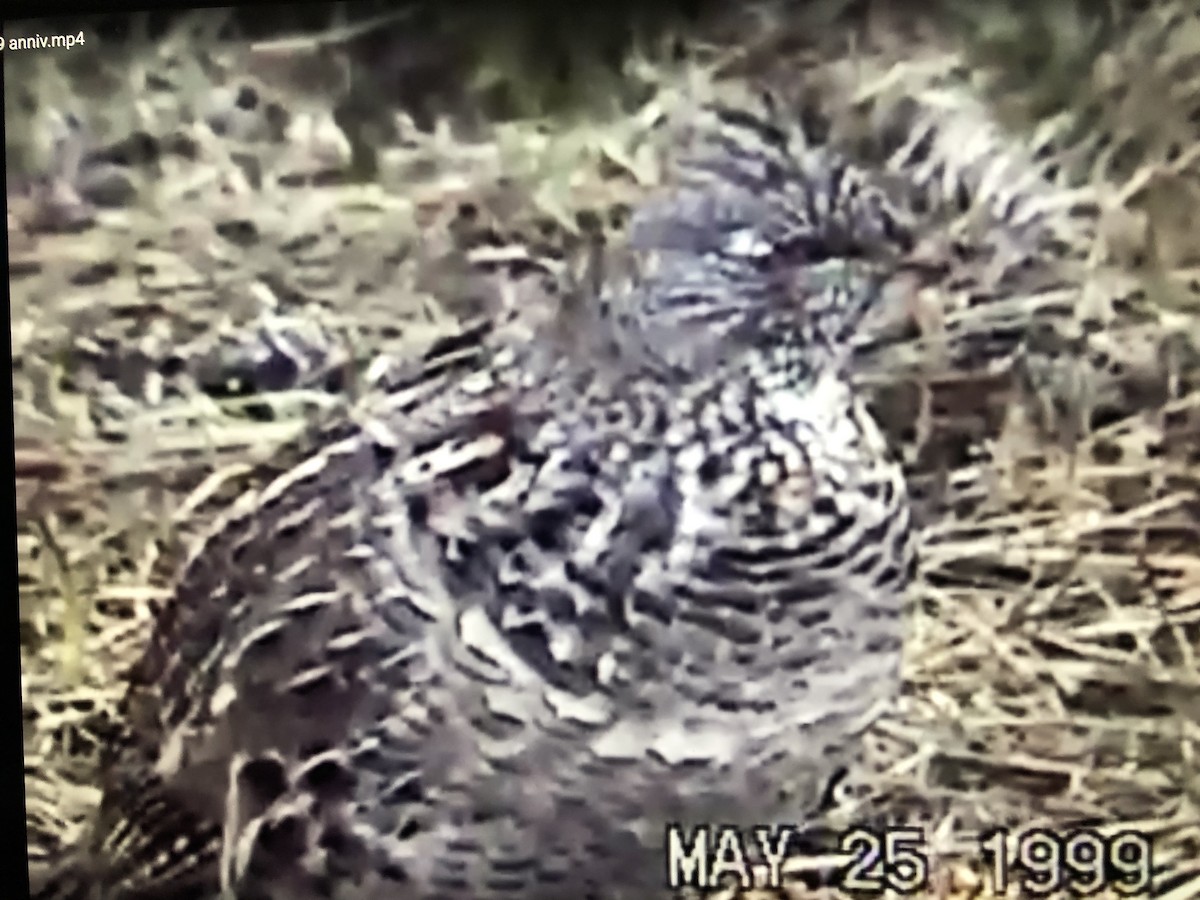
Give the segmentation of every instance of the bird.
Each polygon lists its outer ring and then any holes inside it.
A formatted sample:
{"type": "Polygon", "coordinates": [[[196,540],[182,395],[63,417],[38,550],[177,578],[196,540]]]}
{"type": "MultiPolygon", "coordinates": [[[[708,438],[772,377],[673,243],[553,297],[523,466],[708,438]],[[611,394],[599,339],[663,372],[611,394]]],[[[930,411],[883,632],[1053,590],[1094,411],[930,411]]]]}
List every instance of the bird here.
{"type": "Polygon", "coordinates": [[[886,296],[886,281],[911,239],[901,213],[845,159],[806,144],[767,114],[713,104],[694,117],[672,179],[632,216],[627,241],[606,260],[602,289],[570,306],[568,328],[525,328],[518,310],[469,324],[390,376],[379,394],[321,434],[316,451],[258,493],[241,498],[187,561],[130,686],[129,727],[108,759],[105,803],[90,843],[37,897],[138,898],[491,900],[643,897],[663,886],[664,824],[718,822],[747,827],[810,816],[835,773],[853,758],[861,730],[900,690],[903,596],[914,571],[917,544],[903,475],[849,378],[851,338],[886,296]]]}

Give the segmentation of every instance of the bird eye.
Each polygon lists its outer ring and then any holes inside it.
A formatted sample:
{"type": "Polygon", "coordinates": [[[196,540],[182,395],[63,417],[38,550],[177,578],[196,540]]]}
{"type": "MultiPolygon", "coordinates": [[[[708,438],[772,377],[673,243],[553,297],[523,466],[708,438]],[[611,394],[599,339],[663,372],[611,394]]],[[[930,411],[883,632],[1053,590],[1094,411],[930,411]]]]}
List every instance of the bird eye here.
{"type": "Polygon", "coordinates": [[[725,244],[725,251],[729,254],[744,257],[764,258],[773,252],[773,246],[762,239],[754,228],[741,228],[731,233],[725,244]]]}

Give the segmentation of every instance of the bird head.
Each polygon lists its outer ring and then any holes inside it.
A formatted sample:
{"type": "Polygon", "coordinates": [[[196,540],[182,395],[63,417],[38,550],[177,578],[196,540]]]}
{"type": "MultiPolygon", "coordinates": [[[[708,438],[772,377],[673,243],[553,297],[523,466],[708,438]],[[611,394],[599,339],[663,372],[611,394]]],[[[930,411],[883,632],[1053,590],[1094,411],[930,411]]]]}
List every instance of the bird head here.
{"type": "Polygon", "coordinates": [[[641,205],[631,221],[624,256],[627,278],[611,280],[601,305],[623,335],[653,359],[684,370],[705,367],[747,349],[795,348],[812,368],[845,365],[853,338],[871,312],[892,296],[886,286],[901,270],[913,244],[911,229],[884,192],[836,151],[809,145],[798,128],[789,132],[770,117],[709,105],[681,127],[683,150],[676,155],[660,192],[641,205]]]}
{"type": "Polygon", "coordinates": [[[620,333],[629,337],[653,358],[683,369],[705,368],[730,355],[785,346],[795,348],[814,367],[842,365],[848,357],[852,339],[868,315],[878,307],[893,269],[889,259],[825,245],[813,229],[793,222],[791,228],[781,227],[777,212],[755,201],[733,206],[725,191],[677,192],[638,214],[631,225],[629,256],[633,261],[630,276],[612,285],[603,300],[620,333]]]}

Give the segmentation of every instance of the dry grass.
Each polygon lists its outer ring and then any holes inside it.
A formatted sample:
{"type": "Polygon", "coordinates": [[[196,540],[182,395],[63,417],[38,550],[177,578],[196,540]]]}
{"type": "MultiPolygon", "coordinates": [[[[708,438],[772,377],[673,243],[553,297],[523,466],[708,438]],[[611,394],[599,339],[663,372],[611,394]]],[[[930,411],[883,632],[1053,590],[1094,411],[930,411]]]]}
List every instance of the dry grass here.
{"type": "MultiPolygon", "coordinates": [[[[775,22],[676,66],[643,60],[639,79],[658,88],[645,105],[580,122],[495,124],[469,141],[445,128],[424,135],[401,122],[369,185],[321,187],[311,176],[346,166],[353,152],[328,116],[329,96],[275,89],[302,120],[282,143],[258,142],[250,120],[219,137],[184,110],[222,102],[258,64],[254,52],[200,53],[190,35],[162,42],[145,66],[123,67],[103,107],[114,132],[185,133],[197,146],[193,159],[170,156],[134,170],[131,202],[95,212],[79,201],[80,177],[67,165],[47,190],[10,185],[9,200],[27,784],[31,855],[71,842],[97,797],[90,768],[121,693],[120,674],[134,657],[180,553],[228,499],[271,475],[271,452],[297,437],[307,421],[347,402],[318,391],[288,391],[269,398],[273,415],[148,378],[132,401],[92,374],[106,362],[252,327],[265,315],[315,320],[360,362],[426,338],[478,297],[456,237],[463,202],[475,205],[474,230],[490,227],[573,249],[580,241],[579,210],[607,219],[658,179],[661,147],[652,120],[698,93],[728,90],[749,74],[774,80],[821,113],[831,137],[870,165],[896,163],[898,147],[877,137],[899,116],[938,122],[941,139],[907,169],[940,202],[969,187],[967,207],[935,202],[930,254],[958,254],[953,280],[897,298],[899,317],[863,343],[862,379],[910,468],[925,523],[921,580],[913,593],[905,696],[870,735],[867,800],[847,799],[839,815],[889,817],[922,825],[934,863],[929,896],[986,896],[975,835],[985,827],[1135,829],[1153,837],[1157,897],[1200,898],[1200,247],[1195,236],[1200,148],[1200,21],[1163,4],[1121,27],[1057,105],[1038,95],[1035,121],[1020,121],[1023,92],[964,51],[958,39],[921,21],[872,23],[853,44],[813,39],[802,21],[775,22]],[[91,217],[85,231],[49,235],[27,225],[91,217]],[[172,71],[175,91],[146,95],[146,78],[172,71]],[[1026,212],[1057,242],[1051,253],[1021,223],[1026,212]],[[1036,258],[1016,281],[1003,273],[1034,246],[1036,258]],[[249,222],[256,237],[239,243],[229,225],[249,222]]],[[[31,140],[53,124],[46,109],[83,103],[50,71],[38,109],[22,127],[31,140]]]]}

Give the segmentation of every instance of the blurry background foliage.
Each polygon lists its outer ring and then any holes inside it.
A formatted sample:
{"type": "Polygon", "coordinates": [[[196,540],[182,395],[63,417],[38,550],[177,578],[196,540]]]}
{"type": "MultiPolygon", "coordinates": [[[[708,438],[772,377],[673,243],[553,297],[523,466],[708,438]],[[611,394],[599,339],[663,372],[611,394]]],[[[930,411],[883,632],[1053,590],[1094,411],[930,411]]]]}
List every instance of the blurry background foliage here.
{"type": "MultiPolygon", "coordinates": [[[[533,0],[519,4],[357,1],[342,3],[248,4],[227,9],[176,9],[53,20],[9,22],[5,34],[83,32],[104,47],[104,55],[135,52],[156,42],[187,18],[199,18],[188,25],[203,43],[205,33],[215,45],[224,40],[269,41],[282,35],[318,43],[327,50],[325,67],[313,66],[304,74],[314,91],[335,95],[338,123],[353,136],[362,120],[379,115],[382,97],[413,113],[418,125],[430,126],[436,113],[468,112],[488,122],[633,108],[653,89],[642,80],[647,69],[628,65],[632,59],[665,61],[704,51],[695,39],[732,7],[712,0],[614,1],[578,4],[533,0]]],[[[972,65],[989,71],[1008,106],[1000,111],[1033,122],[1068,106],[1086,106],[1090,98],[1078,96],[1100,49],[1146,3],[1084,0],[1032,3],[1021,0],[937,0],[916,5],[960,31],[972,65]]],[[[54,72],[50,74],[48,54],[13,54],[6,56],[6,149],[9,166],[23,172],[31,165],[21,117],[31,114],[33,78],[62,77],[83,96],[103,97],[107,77],[94,53],[54,54],[54,72]]],[[[746,6],[746,13],[765,22],[800,10],[818,26],[865,20],[872,6],[896,6],[855,0],[782,0],[746,6]]]]}

